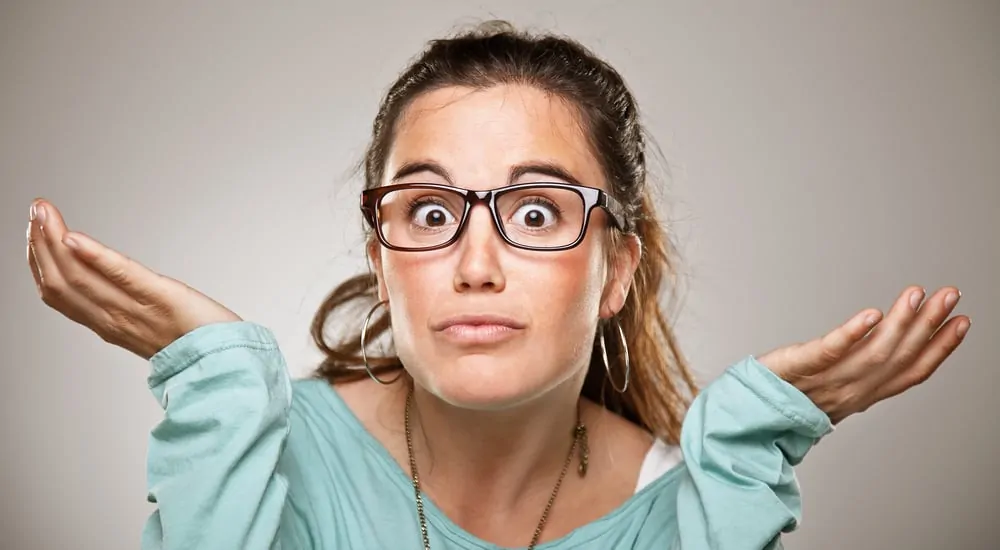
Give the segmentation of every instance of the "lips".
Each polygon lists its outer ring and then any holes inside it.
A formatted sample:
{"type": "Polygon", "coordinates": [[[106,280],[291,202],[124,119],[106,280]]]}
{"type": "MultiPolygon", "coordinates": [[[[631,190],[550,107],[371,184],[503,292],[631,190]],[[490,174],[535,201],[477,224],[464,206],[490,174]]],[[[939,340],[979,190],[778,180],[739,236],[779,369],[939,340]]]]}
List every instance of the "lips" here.
{"type": "Polygon", "coordinates": [[[456,344],[472,345],[493,344],[506,340],[525,328],[525,324],[513,318],[499,315],[485,314],[477,315],[460,315],[447,318],[432,325],[434,330],[456,344]]]}
{"type": "Polygon", "coordinates": [[[456,326],[471,327],[487,327],[492,326],[515,330],[526,328],[524,324],[510,317],[492,314],[477,314],[475,315],[460,315],[449,317],[432,325],[432,329],[439,331],[445,330],[456,326]]]}

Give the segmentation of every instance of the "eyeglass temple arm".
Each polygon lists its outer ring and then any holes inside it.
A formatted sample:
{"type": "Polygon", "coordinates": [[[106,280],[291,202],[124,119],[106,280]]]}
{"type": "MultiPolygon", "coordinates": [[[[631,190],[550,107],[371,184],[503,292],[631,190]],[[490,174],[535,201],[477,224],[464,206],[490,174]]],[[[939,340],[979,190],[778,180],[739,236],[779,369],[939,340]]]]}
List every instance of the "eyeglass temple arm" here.
{"type": "Polygon", "coordinates": [[[627,232],[631,232],[633,228],[627,221],[625,210],[621,203],[609,194],[603,191],[598,198],[598,205],[604,208],[610,213],[616,226],[623,231],[627,232]]]}

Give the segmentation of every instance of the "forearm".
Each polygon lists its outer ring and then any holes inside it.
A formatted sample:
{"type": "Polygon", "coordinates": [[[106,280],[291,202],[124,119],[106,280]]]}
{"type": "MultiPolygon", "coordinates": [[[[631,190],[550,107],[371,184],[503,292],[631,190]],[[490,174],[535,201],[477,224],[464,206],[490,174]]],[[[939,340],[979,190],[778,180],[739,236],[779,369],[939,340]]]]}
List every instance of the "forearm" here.
{"type": "Polygon", "coordinates": [[[678,495],[679,546],[684,550],[753,550],[781,548],[780,535],[796,528],[801,519],[801,496],[793,467],[802,461],[807,451],[822,437],[833,429],[828,418],[803,394],[774,375],[751,356],[731,367],[700,394],[687,414],[682,432],[681,445],[689,475],[682,481],[678,495]]]}
{"type": "Polygon", "coordinates": [[[291,390],[285,362],[269,329],[246,322],[211,324],[186,334],[150,359],[153,369],[149,381],[151,390],[165,410],[165,418],[152,430],[149,441],[148,470],[149,500],[158,505],[143,531],[143,549],[222,548],[258,549],[271,548],[275,543],[287,492],[287,483],[275,469],[287,436],[291,390]]]}

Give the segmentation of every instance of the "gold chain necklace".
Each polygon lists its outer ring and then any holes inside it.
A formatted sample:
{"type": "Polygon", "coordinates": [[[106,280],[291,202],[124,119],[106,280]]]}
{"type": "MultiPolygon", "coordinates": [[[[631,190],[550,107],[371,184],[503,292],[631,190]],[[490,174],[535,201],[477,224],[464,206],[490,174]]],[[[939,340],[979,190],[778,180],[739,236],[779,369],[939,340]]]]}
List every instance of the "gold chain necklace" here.
{"type": "MultiPolygon", "coordinates": [[[[589,458],[589,451],[586,426],[580,421],[580,413],[578,404],[576,425],[572,432],[573,442],[568,453],[558,479],[540,519],[527,550],[533,550],[537,544],[557,494],[570,465],[575,450],[579,449],[580,464],[577,471],[580,477],[586,476],[589,458]]],[[[410,423],[410,410],[412,405],[413,387],[411,386],[408,391],[405,408],[404,421],[406,440],[416,505],[419,521],[424,550],[430,550],[429,536],[420,489],[420,483],[413,451],[410,423]]]]}

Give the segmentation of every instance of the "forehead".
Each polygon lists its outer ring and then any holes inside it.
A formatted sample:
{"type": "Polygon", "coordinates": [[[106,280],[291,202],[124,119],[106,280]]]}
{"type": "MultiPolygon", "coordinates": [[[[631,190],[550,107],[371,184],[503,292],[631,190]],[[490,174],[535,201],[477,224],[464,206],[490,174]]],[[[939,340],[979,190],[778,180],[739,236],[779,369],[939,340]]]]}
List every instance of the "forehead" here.
{"type": "Polygon", "coordinates": [[[455,185],[474,187],[472,180],[479,182],[486,180],[498,185],[497,178],[505,177],[510,167],[532,162],[554,164],[562,167],[585,185],[603,187],[600,167],[584,131],[580,116],[574,106],[561,98],[530,86],[514,85],[501,85],[479,90],[462,87],[448,87],[421,94],[405,109],[396,127],[395,138],[387,159],[386,176],[392,177],[398,167],[412,162],[431,161],[443,165],[456,178],[455,185]]]}

